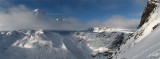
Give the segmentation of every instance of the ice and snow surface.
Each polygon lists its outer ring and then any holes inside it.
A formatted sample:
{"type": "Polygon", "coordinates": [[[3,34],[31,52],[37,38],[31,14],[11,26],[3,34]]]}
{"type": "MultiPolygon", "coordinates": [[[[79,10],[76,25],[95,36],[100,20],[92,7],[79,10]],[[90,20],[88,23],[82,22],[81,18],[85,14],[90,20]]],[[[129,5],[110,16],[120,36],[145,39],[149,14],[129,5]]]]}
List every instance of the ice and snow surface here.
{"type": "MultiPolygon", "coordinates": [[[[159,40],[160,30],[159,32],[160,28],[159,26],[160,20],[159,21],[160,17],[160,7],[159,3],[155,3],[157,6],[152,12],[148,18],[149,21],[144,23],[144,25],[139,29],[135,32],[133,37],[127,41],[127,43],[121,46],[120,49],[119,53],[113,58],[115,59],[159,59],[160,57],[160,51],[159,44],[160,46],[159,40]]],[[[154,2],[149,2],[152,3],[154,2]]]]}
{"type": "Polygon", "coordinates": [[[149,21],[142,26],[139,30],[139,31],[143,31],[142,36],[139,37],[141,38],[138,38],[135,42],[135,43],[140,41],[142,39],[148,35],[153,31],[151,30],[155,30],[152,28],[160,23],[160,19],[159,21],[160,17],[160,11],[159,13],[160,9],[160,5],[158,5],[158,8],[157,6],[151,14],[150,13],[149,21]]]}
{"type": "Polygon", "coordinates": [[[121,54],[116,58],[119,59],[123,58],[128,59],[159,59],[160,57],[160,45],[159,47],[160,43],[159,37],[160,33],[160,27],[156,28],[158,29],[154,29],[156,30],[154,31],[149,35],[146,37],[141,41],[134,45],[133,47],[129,48],[130,49],[125,52],[121,54]]]}

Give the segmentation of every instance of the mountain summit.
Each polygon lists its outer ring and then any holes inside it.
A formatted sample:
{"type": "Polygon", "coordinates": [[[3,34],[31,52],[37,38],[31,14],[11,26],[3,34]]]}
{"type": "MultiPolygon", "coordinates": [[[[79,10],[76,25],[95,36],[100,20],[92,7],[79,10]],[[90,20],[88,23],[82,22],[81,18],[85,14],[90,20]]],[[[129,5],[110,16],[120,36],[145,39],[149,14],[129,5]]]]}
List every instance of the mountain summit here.
{"type": "Polygon", "coordinates": [[[33,12],[34,15],[39,16],[43,16],[47,14],[43,11],[44,10],[39,9],[35,9],[33,12]]]}

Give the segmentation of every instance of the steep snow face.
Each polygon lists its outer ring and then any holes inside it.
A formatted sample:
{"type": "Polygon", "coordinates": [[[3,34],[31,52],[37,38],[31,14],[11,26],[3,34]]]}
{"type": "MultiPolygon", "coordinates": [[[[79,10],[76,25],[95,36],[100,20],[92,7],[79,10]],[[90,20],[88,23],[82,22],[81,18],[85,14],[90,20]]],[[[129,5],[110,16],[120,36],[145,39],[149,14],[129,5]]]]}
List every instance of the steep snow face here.
{"type": "Polygon", "coordinates": [[[146,8],[142,16],[142,19],[140,24],[140,26],[142,22],[143,23],[139,30],[135,33],[135,37],[133,38],[137,41],[134,42],[138,42],[145,37],[150,34],[152,30],[153,30],[159,25],[160,21],[159,18],[160,20],[160,11],[159,13],[160,9],[160,0],[149,0],[146,8]],[[152,6],[153,5],[155,6],[152,6]],[[146,16],[147,15],[149,16],[146,16]],[[144,20],[146,21],[143,21],[144,20]]]}
{"type": "MultiPolygon", "coordinates": [[[[156,51],[154,50],[159,47],[156,45],[159,45],[158,37],[159,34],[157,33],[159,33],[157,28],[159,27],[160,19],[159,21],[160,17],[160,0],[149,0],[148,3],[149,4],[153,4],[155,5],[155,9],[154,7],[153,9],[150,13],[146,12],[143,13],[141,22],[143,23],[143,20],[146,20],[142,26],[133,34],[134,36],[125,43],[127,44],[125,44],[120,47],[120,51],[119,52],[114,58],[115,59],[122,59],[120,58],[125,59],[159,59],[156,57],[160,56],[157,54],[154,54],[154,52],[158,51],[157,49],[156,51]],[[143,19],[143,16],[148,14],[148,17],[145,19],[143,19]],[[158,56],[152,56],[154,55],[158,55],[158,56]],[[154,42],[157,41],[158,41],[158,42],[154,42]],[[149,56],[150,54],[150,58],[149,56]],[[119,57],[116,57],[117,56],[119,57]]],[[[146,8],[148,8],[144,10],[146,11],[150,10],[152,9],[148,4],[146,8]]]]}
{"type": "MultiPolygon", "coordinates": [[[[138,42],[139,42],[144,38],[147,36],[159,25],[160,21],[159,18],[160,20],[160,11],[159,13],[160,9],[160,0],[149,0],[148,3],[149,4],[153,4],[157,6],[154,8],[153,9],[149,14],[148,13],[149,12],[145,12],[143,13],[141,23],[140,24],[144,21],[142,20],[146,20],[145,21],[141,27],[135,32],[133,37],[132,38],[131,40],[130,38],[128,45],[132,46],[138,42]],[[149,15],[149,16],[144,19],[144,14],[145,16],[146,14],[147,13],[149,15]]],[[[145,11],[150,10],[151,6],[150,8],[148,4],[146,8],[145,11]]]]}
{"type": "Polygon", "coordinates": [[[160,26],[158,26],[157,29],[156,29],[150,34],[141,41],[136,44],[132,47],[131,47],[127,50],[124,52],[123,52],[117,56],[117,59],[159,59],[160,57],[160,46],[159,48],[160,42],[159,38],[160,32],[160,26]]]}
{"type": "Polygon", "coordinates": [[[0,57],[3,59],[103,59],[112,58],[112,56],[115,52],[114,51],[118,50],[121,44],[125,43],[125,41],[129,38],[132,33],[125,32],[121,31],[123,32],[117,31],[119,32],[114,31],[106,32],[108,31],[100,32],[81,31],[80,32],[68,31],[61,31],[43,30],[21,30],[17,31],[6,31],[0,32],[0,57]]]}

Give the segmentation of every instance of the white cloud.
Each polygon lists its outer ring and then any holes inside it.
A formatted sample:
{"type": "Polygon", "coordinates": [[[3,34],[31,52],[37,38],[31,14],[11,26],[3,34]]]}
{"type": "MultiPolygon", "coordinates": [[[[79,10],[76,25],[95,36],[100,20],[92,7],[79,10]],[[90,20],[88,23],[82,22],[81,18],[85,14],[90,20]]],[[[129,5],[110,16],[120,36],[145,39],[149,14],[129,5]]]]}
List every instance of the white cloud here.
{"type": "Polygon", "coordinates": [[[122,16],[112,16],[112,17],[103,21],[98,21],[98,20],[90,22],[89,25],[93,27],[115,27],[128,28],[136,28],[139,23],[139,20],[134,19],[130,19],[122,16]]]}
{"type": "Polygon", "coordinates": [[[6,12],[0,12],[0,29],[1,31],[12,30],[18,30],[25,29],[38,30],[42,29],[47,30],[83,30],[87,29],[87,26],[83,25],[84,24],[79,23],[79,21],[73,18],[67,18],[63,21],[57,21],[54,19],[47,17],[38,17],[34,15],[33,16],[33,12],[29,10],[29,9],[22,5],[21,6],[15,7],[8,9],[8,11],[6,12]]]}
{"type": "Polygon", "coordinates": [[[4,8],[0,6],[0,11],[3,11],[4,9],[4,8]]]}
{"type": "Polygon", "coordinates": [[[26,29],[35,30],[41,30],[39,29],[48,30],[85,30],[89,28],[87,27],[114,27],[131,28],[136,28],[139,23],[139,21],[135,19],[132,19],[121,16],[113,16],[110,18],[103,21],[99,21],[97,20],[89,22],[87,25],[81,23],[75,18],[66,18],[65,20],[61,21],[56,21],[55,19],[47,17],[48,16],[44,17],[38,17],[34,15],[33,16],[33,11],[32,11],[24,6],[25,5],[21,5],[17,7],[14,7],[10,8],[5,12],[0,11],[0,31],[17,30],[25,29],[28,30],[26,29]]]}

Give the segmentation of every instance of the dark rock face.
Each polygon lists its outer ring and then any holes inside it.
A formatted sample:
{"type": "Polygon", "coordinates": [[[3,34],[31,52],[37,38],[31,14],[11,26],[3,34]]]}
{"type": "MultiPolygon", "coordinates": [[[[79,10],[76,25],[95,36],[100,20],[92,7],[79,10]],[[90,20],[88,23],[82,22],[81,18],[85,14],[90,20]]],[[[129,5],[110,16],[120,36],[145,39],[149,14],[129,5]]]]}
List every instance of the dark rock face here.
{"type": "Polygon", "coordinates": [[[157,5],[156,4],[156,3],[160,3],[160,0],[150,0],[147,2],[147,6],[146,6],[144,11],[141,17],[141,19],[140,23],[138,27],[139,28],[146,22],[148,22],[148,19],[150,15],[153,11],[157,5]]]}

